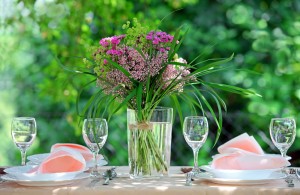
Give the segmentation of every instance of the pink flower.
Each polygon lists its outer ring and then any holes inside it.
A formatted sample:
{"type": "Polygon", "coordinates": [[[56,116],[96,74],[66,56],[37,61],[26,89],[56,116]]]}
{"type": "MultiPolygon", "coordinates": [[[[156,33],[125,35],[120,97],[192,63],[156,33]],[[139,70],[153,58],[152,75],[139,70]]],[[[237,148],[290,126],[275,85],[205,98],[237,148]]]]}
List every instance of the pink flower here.
{"type": "Polygon", "coordinates": [[[110,38],[104,38],[100,40],[99,43],[101,45],[104,47],[106,47],[110,45],[110,38]]]}
{"type": "Polygon", "coordinates": [[[154,38],[152,42],[152,43],[156,45],[160,43],[160,40],[158,38],[154,38]]]}
{"type": "Polygon", "coordinates": [[[122,55],[122,51],[115,49],[110,49],[105,53],[108,55],[122,55]]]}
{"type": "Polygon", "coordinates": [[[113,38],[112,36],[111,43],[117,45],[120,43],[121,39],[119,37],[115,36],[113,38]]]}
{"type": "Polygon", "coordinates": [[[152,40],[153,39],[154,31],[150,31],[146,36],[147,41],[148,40],[152,40]]]}
{"type": "Polygon", "coordinates": [[[166,49],[162,47],[160,48],[159,49],[160,52],[165,52],[166,50],[166,49]]]}
{"type": "Polygon", "coordinates": [[[168,43],[173,41],[173,36],[170,35],[165,32],[157,32],[151,31],[146,35],[146,39],[148,40],[152,40],[152,43],[156,45],[160,43],[168,43]]]}
{"type": "Polygon", "coordinates": [[[118,35],[120,36],[116,36],[104,38],[99,41],[99,44],[103,46],[103,47],[107,47],[111,44],[110,43],[114,45],[114,46],[118,45],[123,38],[125,38],[125,35],[118,35]]]}
{"type": "Polygon", "coordinates": [[[125,38],[125,35],[118,35],[120,36],[116,36],[112,37],[112,42],[111,40],[112,44],[118,45],[123,38],[125,38]]]}

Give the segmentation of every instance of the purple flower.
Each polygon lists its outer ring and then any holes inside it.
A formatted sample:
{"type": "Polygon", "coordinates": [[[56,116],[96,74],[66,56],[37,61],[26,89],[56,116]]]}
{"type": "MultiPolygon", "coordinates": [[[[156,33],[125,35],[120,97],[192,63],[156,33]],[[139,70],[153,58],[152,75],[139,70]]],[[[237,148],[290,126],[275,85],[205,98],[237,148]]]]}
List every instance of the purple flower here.
{"type": "Polygon", "coordinates": [[[106,54],[108,55],[112,55],[112,53],[113,49],[111,49],[107,51],[106,54]]]}
{"type": "Polygon", "coordinates": [[[165,52],[166,50],[166,49],[162,47],[160,48],[159,49],[160,52],[165,52]]]}
{"type": "Polygon", "coordinates": [[[122,55],[122,51],[112,48],[113,49],[109,49],[106,53],[108,55],[122,55]]]}
{"type": "Polygon", "coordinates": [[[114,45],[114,46],[118,45],[123,38],[125,38],[126,35],[118,35],[120,36],[116,36],[104,38],[99,41],[99,44],[103,46],[103,47],[107,47],[111,44],[110,43],[114,45]]]}
{"type": "Polygon", "coordinates": [[[146,39],[148,40],[152,40],[152,44],[157,45],[161,43],[168,43],[173,41],[173,36],[170,35],[165,32],[159,32],[161,31],[157,32],[151,31],[146,35],[146,39]]]}
{"type": "Polygon", "coordinates": [[[156,45],[160,43],[160,40],[156,37],[155,37],[152,42],[152,43],[156,45]]]}
{"type": "Polygon", "coordinates": [[[147,41],[148,40],[152,40],[153,39],[154,31],[150,31],[146,36],[147,41]]]}
{"type": "Polygon", "coordinates": [[[99,43],[101,45],[104,47],[106,47],[110,45],[110,38],[104,38],[100,40],[99,43]]]}
{"type": "Polygon", "coordinates": [[[111,43],[117,45],[120,43],[120,39],[118,37],[114,36],[113,38],[112,36],[111,43]]]}
{"type": "Polygon", "coordinates": [[[147,40],[152,40],[153,39],[153,35],[148,34],[146,37],[147,40]]]}
{"type": "Polygon", "coordinates": [[[113,36],[111,40],[111,43],[115,45],[118,45],[120,42],[125,36],[126,35],[121,35],[119,36],[113,36]]]}

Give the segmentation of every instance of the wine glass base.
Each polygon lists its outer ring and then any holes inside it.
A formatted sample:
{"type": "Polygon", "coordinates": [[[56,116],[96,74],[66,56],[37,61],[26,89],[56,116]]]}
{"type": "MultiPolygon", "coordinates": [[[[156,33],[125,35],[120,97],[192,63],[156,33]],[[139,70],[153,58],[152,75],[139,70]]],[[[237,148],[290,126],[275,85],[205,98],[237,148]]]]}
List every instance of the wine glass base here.
{"type": "Polygon", "coordinates": [[[191,171],[191,172],[193,176],[193,178],[210,178],[214,176],[210,173],[202,169],[198,168],[193,168],[191,171]]]}
{"type": "Polygon", "coordinates": [[[195,179],[199,178],[197,179],[202,178],[212,178],[213,176],[211,173],[207,172],[201,172],[203,171],[199,172],[193,173],[193,178],[197,178],[195,179]]]}
{"type": "Polygon", "coordinates": [[[92,179],[96,179],[101,178],[101,173],[97,171],[92,171],[90,174],[90,178],[92,179]]]}
{"type": "Polygon", "coordinates": [[[285,156],[286,161],[287,160],[291,160],[293,158],[290,156],[285,156]]]}

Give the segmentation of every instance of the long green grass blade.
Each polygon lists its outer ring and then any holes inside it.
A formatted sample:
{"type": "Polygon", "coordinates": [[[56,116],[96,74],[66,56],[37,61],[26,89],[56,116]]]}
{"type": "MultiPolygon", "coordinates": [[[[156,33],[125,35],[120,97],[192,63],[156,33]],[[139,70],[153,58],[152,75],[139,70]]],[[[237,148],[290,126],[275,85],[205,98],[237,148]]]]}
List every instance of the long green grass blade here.
{"type": "Polygon", "coordinates": [[[93,80],[85,84],[78,92],[76,100],[76,111],[79,116],[81,116],[80,112],[79,109],[80,111],[79,106],[80,98],[83,91],[87,86],[95,82],[96,80],[97,79],[93,79],[93,80]]]}
{"type": "Polygon", "coordinates": [[[135,83],[137,82],[133,79],[132,78],[129,72],[124,68],[117,63],[108,58],[105,59],[110,62],[114,67],[120,71],[126,76],[134,83],[135,83]]]}
{"type": "Polygon", "coordinates": [[[205,54],[206,50],[211,50],[211,48],[212,48],[217,44],[213,44],[211,45],[210,45],[204,48],[203,51],[190,62],[188,63],[190,64],[194,64],[194,62],[196,62],[199,58],[205,54]]]}
{"type": "Polygon", "coordinates": [[[143,83],[139,83],[138,87],[136,91],[136,98],[138,117],[140,120],[142,117],[142,106],[143,90],[143,83]]]}
{"type": "Polygon", "coordinates": [[[181,37],[180,41],[178,38],[179,38],[180,31],[178,30],[175,35],[177,36],[174,36],[174,40],[173,40],[171,48],[172,48],[169,53],[168,60],[169,61],[171,61],[173,57],[178,51],[181,45],[182,44],[185,37],[188,32],[188,28],[181,37]],[[176,42],[179,41],[179,43],[176,42]]]}
{"type": "Polygon", "coordinates": [[[127,105],[127,104],[136,94],[136,90],[138,89],[135,89],[131,91],[117,108],[115,108],[113,112],[110,114],[108,118],[110,119],[113,114],[115,113],[121,108],[126,105],[127,105]]]}
{"type": "Polygon", "coordinates": [[[229,85],[216,83],[208,82],[203,82],[207,85],[211,87],[220,89],[226,91],[238,94],[245,95],[253,95],[261,97],[262,96],[254,91],[238,87],[229,85]]]}
{"type": "Polygon", "coordinates": [[[147,60],[144,54],[141,49],[137,47],[133,47],[137,52],[138,50],[138,52],[142,57],[146,62],[147,60]]]}
{"type": "Polygon", "coordinates": [[[220,102],[219,102],[217,97],[212,93],[209,94],[212,96],[216,103],[218,109],[219,117],[218,115],[219,119],[220,131],[218,129],[215,140],[214,145],[215,146],[219,138],[221,133],[222,127],[223,122],[222,109],[220,105],[220,102]]]}
{"type": "Polygon", "coordinates": [[[170,96],[175,106],[176,110],[178,113],[180,119],[180,123],[183,124],[183,119],[182,112],[180,104],[176,95],[172,95],[170,96]]]}
{"type": "Polygon", "coordinates": [[[180,97],[184,97],[183,98],[186,103],[187,101],[192,111],[191,113],[194,115],[198,115],[197,112],[198,114],[198,110],[199,108],[202,112],[204,116],[204,112],[203,107],[200,101],[198,101],[198,102],[188,95],[183,95],[180,97]]]}
{"type": "Polygon", "coordinates": [[[221,60],[214,62],[208,64],[200,67],[198,69],[191,73],[191,75],[193,75],[203,71],[205,71],[216,68],[216,66],[218,66],[226,63],[232,60],[234,55],[233,53],[230,57],[223,60],[221,60]]]}
{"type": "MultiPolygon", "coordinates": [[[[191,87],[195,88],[195,92],[197,95],[205,105],[206,107],[210,112],[218,128],[218,130],[216,131],[221,132],[222,128],[221,130],[222,126],[221,127],[220,122],[217,117],[214,110],[213,109],[210,104],[207,100],[200,92],[200,91],[194,86],[191,87]]],[[[215,142],[218,141],[217,139],[215,142]]]]}
{"type": "Polygon", "coordinates": [[[212,87],[211,89],[211,87],[204,84],[203,84],[208,90],[208,91],[214,95],[214,97],[216,97],[221,104],[225,112],[227,111],[227,107],[225,102],[224,101],[212,87]]]}
{"type": "Polygon", "coordinates": [[[86,70],[86,68],[84,71],[76,69],[77,70],[73,69],[72,69],[67,66],[63,64],[62,63],[57,56],[54,56],[55,60],[58,62],[59,66],[60,66],[65,70],[69,72],[72,72],[78,74],[83,74],[90,75],[96,77],[98,76],[94,73],[90,72],[90,70],[86,70]]]}

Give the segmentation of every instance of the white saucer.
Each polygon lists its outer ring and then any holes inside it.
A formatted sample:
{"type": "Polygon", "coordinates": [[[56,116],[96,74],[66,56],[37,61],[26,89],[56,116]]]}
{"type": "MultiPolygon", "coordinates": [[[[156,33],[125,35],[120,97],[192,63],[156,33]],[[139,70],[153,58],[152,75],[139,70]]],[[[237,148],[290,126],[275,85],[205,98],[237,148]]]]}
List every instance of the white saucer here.
{"type": "Polygon", "coordinates": [[[281,173],[275,172],[265,179],[235,179],[221,178],[204,176],[196,179],[195,183],[196,182],[206,181],[218,184],[233,185],[260,185],[269,183],[277,181],[285,178],[287,176],[281,173]]]}
{"type": "Polygon", "coordinates": [[[84,172],[84,170],[71,172],[50,173],[39,174],[35,172],[31,172],[32,169],[33,171],[36,167],[36,165],[26,165],[24,166],[17,166],[4,169],[4,173],[5,172],[12,178],[20,180],[40,181],[59,180],[68,180],[73,179],[78,175],[84,172]]]}
{"type": "Polygon", "coordinates": [[[8,174],[4,175],[1,177],[3,180],[10,181],[17,183],[20,185],[27,186],[55,186],[66,185],[79,181],[83,179],[89,178],[90,174],[88,173],[82,173],[76,176],[76,177],[72,179],[56,180],[45,180],[41,181],[35,180],[37,181],[26,180],[13,178],[13,176],[11,176],[8,174]]]}
{"type": "Polygon", "coordinates": [[[213,176],[217,178],[232,179],[252,180],[259,179],[268,179],[272,174],[272,173],[281,171],[281,168],[271,169],[267,169],[247,170],[235,170],[221,169],[217,169],[213,168],[209,165],[203,165],[205,166],[201,166],[201,168],[213,174],[213,176]]]}

